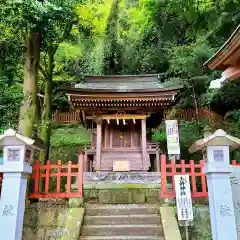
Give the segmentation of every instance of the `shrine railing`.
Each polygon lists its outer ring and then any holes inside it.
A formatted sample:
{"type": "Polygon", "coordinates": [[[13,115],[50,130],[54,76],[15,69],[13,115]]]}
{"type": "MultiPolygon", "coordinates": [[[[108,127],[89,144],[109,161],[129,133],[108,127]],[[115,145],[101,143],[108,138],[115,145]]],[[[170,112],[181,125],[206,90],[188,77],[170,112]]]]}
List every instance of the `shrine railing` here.
{"type": "MultiPolygon", "coordinates": [[[[188,174],[190,178],[190,182],[191,188],[192,198],[203,198],[208,196],[206,177],[205,173],[203,171],[204,165],[204,161],[200,159],[199,163],[195,163],[194,160],[190,160],[189,163],[185,163],[185,160],[180,160],[180,163],[176,163],[172,160],[171,160],[167,163],[166,155],[162,154],[160,157],[161,165],[161,197],[164,198],[175,198],[175,194],[174,177],[175,175],[188,174]]],[[[236,166],[240,166],[240,164],[238,164],[236,160],[232,160],[232,165],[236,166]]]]}
{"type": "Polygon", "coordinates": [[[30,176],[30,189],[28,197],[31,198],[66,198],[83,197],[83,168],[84,154],[80,154],[78,164],[73,164],[71,160],[67,164],[63,164],[60,159],[57,164],[51,164],[50,160],[47,161],[46,165],[41,165],[39,161],[33,166],[33,172],[30,176]],[[73,184],[75,179],[75,183],[76,189],[72,189],[73,184]]]}
{"type": "Polygon", "coordinates": [[[63,124],[69,124],[79,122],[81,122],[81,112],[79,111],[76,111],[72,112],[54,112],[52,115],[52,121],[63,124]]]}
{"type": "MultiPolygon", "coordinates": [[[[84,155],[83,153],[79,155],[79,160],[77,164],[73,164],[70,160],[67,164],[63,164],[60,159],[57,164],[51,164],[51,160],[47,161],[46,165],[41,165],[39,161],[33,166],[33,173],[30,175],[29,198],[66,198],[83,197],[83,171],[84,155]]],[[[160,198],[175,198],[174,176],[181,174],[188,174],[190,178],[191,190],[193,198],[203,198],[208,196],[207,188],[206,177],[203,171],[204,161],[200,160],[197,164],[192,159],[187,164],[184,159],[176,163],[173,161],[168,161],[165,154],[160,154],[161,173],[159,177],[161,180],[161,191],[160,198]]],[[[234,159],[231,164],[235,166],[240,166],[240,164],[234,159]]],[[[0,194],[1,192],[2,175],[0,172],[0,194]]]]}
{"type": "Polygon", "coordinates": [[[160,144],[157,142],[147,142],[147,149],[150,150],[157,150],[155,149],[159,148],[160,144]]]}
{"type": "Polygon", "coordinates": [[[208,195],[206,181],[206,177],[203,171],[204,164],[204,160],[200,160],[198,164],[194,163],[194,160],[190,160],[188,164],[185,163],[185,160],[181,160],[180,163],[176,163],[172,160],[171,159],[169,163],[167,163],[166,155],[162,154],[161,157],[161,182],[162,188],[161,193],[161,197],[168,198],[174,198],[175,196],[174,176],[177,175],[183,174],[187,174],[191,177],[190,178],[192,197],[194,198],[207,197],[208,195]]]}

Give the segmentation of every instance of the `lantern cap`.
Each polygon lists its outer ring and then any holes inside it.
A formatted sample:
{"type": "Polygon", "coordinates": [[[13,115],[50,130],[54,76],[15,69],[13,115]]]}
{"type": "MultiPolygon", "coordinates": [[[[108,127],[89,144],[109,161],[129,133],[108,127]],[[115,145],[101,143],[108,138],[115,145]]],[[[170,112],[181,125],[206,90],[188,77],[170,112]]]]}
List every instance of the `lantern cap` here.
{"type": "Polygon", "coordinates": [[[35,149],[39,149],[37,150],[42,151],[44,150],[44,145],[42,141],[43,140],[37,139],[32,139],[21,134],[16,132],[15,130],[10,128],[11,129],[6,130],[1,136],[0,134],[0,147],[2,144],[2,146],[6,145],[6,141],[11,139],[15,139],[23,143],[24,144],[29,146],[35,149]]]}
{"type": "Polygon", "coordinates": [[[240,139],[229,135],[223,130],[221,129],[219,129],[212,134],[204,138],[197,141],[190,146],[188,150],[189,150],[190,153],[196,152],[204,149],[208,146],[229,146],[234,149],[240,147],[240,139]]]}

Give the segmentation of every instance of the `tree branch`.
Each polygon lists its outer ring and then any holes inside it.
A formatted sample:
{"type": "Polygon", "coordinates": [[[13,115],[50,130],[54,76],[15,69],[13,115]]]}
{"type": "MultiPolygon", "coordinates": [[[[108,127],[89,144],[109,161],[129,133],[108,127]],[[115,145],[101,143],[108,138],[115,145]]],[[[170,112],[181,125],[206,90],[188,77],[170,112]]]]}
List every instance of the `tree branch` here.
{"type": "Polygon", "coordinates": [[[48,74],[44,71],[43,67],[39,64],[39,68],[40,72],[45,79],[49,78],[48,77],[48,74]]]}

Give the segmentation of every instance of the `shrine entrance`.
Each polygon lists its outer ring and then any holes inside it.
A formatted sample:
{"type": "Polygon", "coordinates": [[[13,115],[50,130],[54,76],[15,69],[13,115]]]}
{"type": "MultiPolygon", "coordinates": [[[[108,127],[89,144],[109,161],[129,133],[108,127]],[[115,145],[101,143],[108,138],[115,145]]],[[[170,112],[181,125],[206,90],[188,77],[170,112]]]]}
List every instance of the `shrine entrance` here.
{"type": "Polygon", "coordinates": [[[140,121],[135,121],[135,122],[127,120],[123,121],[119,120],[117,121],[111,121],[110,125],[106,121],[103,127],[103,140],[102,144],[105,149],[110,148],[117,149],[122,148],[131,149],[140,149],[141,145],[140,140],[141,134],[140,136],[141,130],[140,121]]]}

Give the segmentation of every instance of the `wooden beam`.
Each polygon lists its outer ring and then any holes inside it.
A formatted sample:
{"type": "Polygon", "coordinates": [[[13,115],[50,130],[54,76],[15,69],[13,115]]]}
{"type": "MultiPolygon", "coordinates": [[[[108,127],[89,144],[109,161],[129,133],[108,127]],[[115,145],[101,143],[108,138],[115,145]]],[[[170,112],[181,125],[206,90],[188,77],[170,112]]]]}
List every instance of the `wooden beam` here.
{"type": "Polygon", "coordinates": [[[160,153],[156,148],[156,159],[155,157],[156,165],[156,171],[159,172],[160,172],[160,153]]]}
{"type": "Polygon", "coordinates": [[[147,120],[143,119],[141,121],[141,141],[142,149],[143,165],[143,169],[148,171],[149,167],[147,163],[147,142],[146,127],[146,121],[147,120]]]}
{"type": "Polygon", "coordinates": [[[109,137],[108,132],[108,125],[107,121],[104,125],[104,148],[107,148],[108,141],[109,137]]]}
{"type": "Polygon", "coordinates": [[[112,148],[113,136],[113,130],[111,126],[110,128],[110,148],[112,148]]]}
{"type": "Polygon", "coordinates": [[[99,171],[100,170],[101,160],[101,153],[102,137],[102,123],[99,119],[99,121],[97,121],[97,132],[96,147],[96,171],[99,171]]]}
{"type": "Polygon", "coordinates": [[[137,119],[145,119],[151,115],[149,114],[108,114],[108,115],[92,116],[88,116],[85,118],[90,119],[95,119],[99,118],[103,120],[109,120],[107,119],[111,120],[122,119],[128,120],[137,119]]]}

